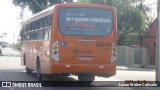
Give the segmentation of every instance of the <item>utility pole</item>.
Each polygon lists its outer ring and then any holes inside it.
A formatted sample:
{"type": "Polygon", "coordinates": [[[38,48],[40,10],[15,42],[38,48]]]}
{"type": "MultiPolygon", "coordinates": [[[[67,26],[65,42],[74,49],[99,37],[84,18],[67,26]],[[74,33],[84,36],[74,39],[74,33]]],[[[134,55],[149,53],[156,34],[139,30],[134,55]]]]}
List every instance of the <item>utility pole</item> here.
{"type": "Polygon", "coordinates": [[[157,33],[157,37],[156,40],[157,38],[156,52],[156,81],[160,81],[160,1],[158,0],[157,1],[158,5],[157,3],[157,14],[158,24],[157,33]]]}

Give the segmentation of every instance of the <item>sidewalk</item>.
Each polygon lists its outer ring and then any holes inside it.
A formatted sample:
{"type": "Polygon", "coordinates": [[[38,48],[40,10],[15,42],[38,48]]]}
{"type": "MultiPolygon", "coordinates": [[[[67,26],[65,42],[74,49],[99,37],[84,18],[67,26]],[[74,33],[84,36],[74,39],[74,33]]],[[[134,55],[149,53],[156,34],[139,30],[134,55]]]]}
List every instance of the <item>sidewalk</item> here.
{"type": "Polygon", "coordinates": [[[150,69],[140,68],[135,68],[124,66],[117,66],[117,70],[126,70],[139,71],[154,71],[152,72],[156,71],[154,69],[150,69]]]}
{"type": "Polygon", "coordinates": [[[2,52],[2,55],[0,55],[1,56],[7,56],[5,55],[10,56],[20,56],[20,52],[17,51],[11,48],[1,48],[2,52]]]}
{"type": "MultiPolygon", "coordinates": [[[[155,70],[154,69],[150,69],[140,68],[133,68],[125,66],[117,66],[117,70],[125,70],[138,71],[150,71],[155,72],[155,70]]],[[[133,90],[160,90],[160,87],[133,87],[132,86],[133,90]]]]}

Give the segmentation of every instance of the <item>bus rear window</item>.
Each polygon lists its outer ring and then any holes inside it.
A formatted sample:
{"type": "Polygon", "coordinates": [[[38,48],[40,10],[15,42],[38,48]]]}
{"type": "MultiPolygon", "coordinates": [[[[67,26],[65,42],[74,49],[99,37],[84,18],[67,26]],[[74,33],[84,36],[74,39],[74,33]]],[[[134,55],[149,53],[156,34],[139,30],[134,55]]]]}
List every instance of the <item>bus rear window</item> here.
{"type": "Polygon", "coordinates": [[[87,36],[109,36],[111,34],[113,26],[113,18],[112,11],[103,9],[93,8],[63,8],[59,10],[59,26],[60,32],[64,35],[70,35],[87,36]]]}

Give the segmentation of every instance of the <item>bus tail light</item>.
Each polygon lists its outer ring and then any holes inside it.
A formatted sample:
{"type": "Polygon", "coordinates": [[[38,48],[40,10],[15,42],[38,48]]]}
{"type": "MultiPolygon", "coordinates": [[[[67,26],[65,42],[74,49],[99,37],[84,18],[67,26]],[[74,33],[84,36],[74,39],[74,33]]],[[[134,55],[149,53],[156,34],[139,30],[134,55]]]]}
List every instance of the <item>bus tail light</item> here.
{"type": "Polygon", "coordinates": [[[52,49],[52,60],[57,61],[59,61],[59,57],[58,48],[58,42],[57,40],[54,44],[53,42],[52,49]]]}
{"type": "Polygon", "coordinates": [[[112,62],[113,62],[117,60],[117,47],[113,42],[112,47],[112,62]]]}

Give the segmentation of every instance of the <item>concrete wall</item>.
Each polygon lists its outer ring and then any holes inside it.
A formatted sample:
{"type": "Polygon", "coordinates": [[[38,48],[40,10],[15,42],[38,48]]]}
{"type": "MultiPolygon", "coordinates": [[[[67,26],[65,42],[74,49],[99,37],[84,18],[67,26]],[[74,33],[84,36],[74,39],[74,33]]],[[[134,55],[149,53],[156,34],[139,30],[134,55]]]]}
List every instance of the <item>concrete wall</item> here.
{"type": "Polygon", "coordinates": [[[135,62],[133,63],[137,64],[141,64],[139,65],[143,68],[147,66],[148,64],[149,66],[149,55],[146,48],[138,47],[137,48],[133,48],[133,50],[135,58],[135,62]]]}
{"type": "Polygon", "coordinates": [[[118,46],[118,51],[117,49],[118,53],[118,57],[117,59],[118,65],[132,66],[134,63],[134,56],[132,48],[128,46],[118,46]]]}
{"type": "Polygon", "coordinates": [[[138,68],[145,68],[150,65],[149,61],[149,57],[150,58],[146,48],[138,47],[134,48],[127,46],[118,46],[118,51],[117,49],[118,53],[118,57],[117,59],[118,65],[131,67],[138,68]]]}

